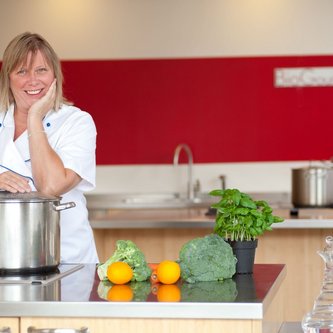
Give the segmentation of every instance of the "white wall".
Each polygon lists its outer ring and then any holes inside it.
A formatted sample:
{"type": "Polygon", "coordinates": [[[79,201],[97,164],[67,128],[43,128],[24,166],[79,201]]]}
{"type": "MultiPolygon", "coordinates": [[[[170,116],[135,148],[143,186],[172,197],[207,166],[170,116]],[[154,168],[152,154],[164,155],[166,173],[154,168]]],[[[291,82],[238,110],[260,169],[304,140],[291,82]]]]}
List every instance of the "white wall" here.
{"type": "Polygon", "coordinates": [[[0,0],[0,51],[1,57],[7,43],[17,34],[27,30],[40,33],[50,41],[62,59],[88,59],[192,57],[237,56],[255,55],[332,54],[333,50],[333,22],[332,18],[333,8],[333,0],[166,0],[14,0],[0,0]]]}
{"type": "MultiPolygon", "coordinates": [[[[199,180],[201,185],[201,191],[206,192],[221,187],[220,175],[226,175],[226,186],[230,188],[238,188],[245,192],[267,192],[278,193],[282,192],[291,193],[291,174],[293,168],[305,167],[309,165],[309,161],[295,161],[293,162],[276,162],[254,163],[224,163],[194,164],[193,171],[193,180],[199,180]]],[[[187,185],[187,164],[182,164],[176,168],[171,164],[167,165],[154,165],[98,166],[97,171],[97,186],[93,193],[142,192],[181,192],[186,193],[187,185]]]]}
{"type": "MultiPolygon", "coordinates": [[[[116,59],[149,58],[199,57],[282,55],[324,55],[333,53],[333,18],[333,0],[166,0],[0,0],[0,60],[7,44],[16,35],[24,31],[38,32],[48,39],[62,59],[116,59]]],[[[220,185],[218,178],[221,173],[227,175],[227,187],[238,187],[245,191],[273,192],[290,191],[291,168],[307,165],[306,162],[268,163],[206,164],[194,165],[194,178],[200,180],[204,192],[220,185]]],[[[97,172],[97,192],[162,191],[186,190],[186,166],[175,170],[171,165],[129,166],[99,166],[97,172]]]]}

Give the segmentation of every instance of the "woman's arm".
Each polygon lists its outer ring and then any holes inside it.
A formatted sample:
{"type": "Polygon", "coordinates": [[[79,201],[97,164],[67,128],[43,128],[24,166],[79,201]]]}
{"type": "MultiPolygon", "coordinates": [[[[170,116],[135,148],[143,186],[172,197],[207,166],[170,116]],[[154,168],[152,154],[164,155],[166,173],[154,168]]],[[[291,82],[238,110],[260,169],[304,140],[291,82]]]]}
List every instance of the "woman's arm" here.
{"type": "Polygon", "coordinates": [[[27,127],[29,140],[29,147],[32,170],[35,186],[37,190],[44,193],[58,196],[67,192],[77,185],[81,181],[81,177],[73,171],[65,168],[63,163],[57,153],[53,150],[48,141],[42,122],[43,118],[49,110],[53,107],[55,98],[56,84],[54,80],[45,96],[32,105],[29,111],[27,127]]]}

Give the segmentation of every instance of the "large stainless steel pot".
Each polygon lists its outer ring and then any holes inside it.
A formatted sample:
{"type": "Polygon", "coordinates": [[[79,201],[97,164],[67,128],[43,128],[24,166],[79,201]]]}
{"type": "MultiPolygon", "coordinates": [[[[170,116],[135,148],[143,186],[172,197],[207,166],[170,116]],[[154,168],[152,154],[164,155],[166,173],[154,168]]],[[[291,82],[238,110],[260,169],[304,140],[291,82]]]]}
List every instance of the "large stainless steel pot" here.
{"type": "Polygon", "coordinates": [[[322,166],[311,166],[295,169],[292,170],[292,202],[294,206],[299,208],[306,207],[306,208],[313,207],[333,207],[333,168],[324,165],[322,166]]]}
{"type": "Polygon", "coordinates": [[[60,211],[68,208],[75,207],[75,202],[60,204],[61,197],[48,196],[37,192],[17,194],[4,191],[0,191],[0,274],[23,273],[42,273],[55,270],[60,262],[60,211]]]}

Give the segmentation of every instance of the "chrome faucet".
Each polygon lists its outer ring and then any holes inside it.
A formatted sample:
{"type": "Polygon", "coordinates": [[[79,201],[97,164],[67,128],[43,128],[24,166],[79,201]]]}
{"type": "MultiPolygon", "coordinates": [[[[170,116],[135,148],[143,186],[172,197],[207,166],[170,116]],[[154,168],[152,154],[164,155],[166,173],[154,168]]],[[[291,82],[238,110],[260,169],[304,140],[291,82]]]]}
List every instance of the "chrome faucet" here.
{"type": "Polygon", "coordinates": [[[179,157],[181,150],[185,149],[183,150],[186,152],[188,159],[188,170],[187,195],[188,199],[192,200],[194,198],[194,194],[192,176],[193,157],[192,152],[190,148],[187,144],[179,144],[176,148],[174,154],[173,162],[174,166],[178,165],[179,163],[179,157]]]}

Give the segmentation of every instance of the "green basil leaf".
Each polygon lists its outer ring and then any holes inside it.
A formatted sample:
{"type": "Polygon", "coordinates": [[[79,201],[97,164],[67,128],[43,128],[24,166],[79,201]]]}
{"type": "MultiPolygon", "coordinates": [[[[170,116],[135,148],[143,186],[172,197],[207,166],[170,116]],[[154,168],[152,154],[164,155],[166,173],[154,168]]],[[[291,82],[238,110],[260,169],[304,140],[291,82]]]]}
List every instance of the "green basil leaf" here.
{"type": "Polygon", "coordinates": [[[235,212],[235,214],[243,215],[247,215],[249,213],[249,209],[247,208],[239,207],[241,208],[236,208],[234,212],[235,212]]]}
{"type": "Polygon", "coordinates": [[[275,223],[283,222],[285,220],[282,218],[277,216],[273,216],[273,219],[275,223]]]}
{"type": "Polygon", "coordinates": [[[261,227],[263,224],[263,219],[259,218],[255,221],[257,222],[254,224],[258,227],[261,227]]]}
{"type": "Polygon", "coordinates": [[[251,199],[247,198],[243,198],[242,200],[241,198],[240,204],[241,206],[253,209],[256,209],[257,207],[256,205],[251,199]]]}
{"type": "Polygon", "coordinates": [[[224,192],[224,190],[220,189],[215,189],[217,190],[213,190],[209,192],[209,195],[214,196],[223,196],[224,192]]]}

